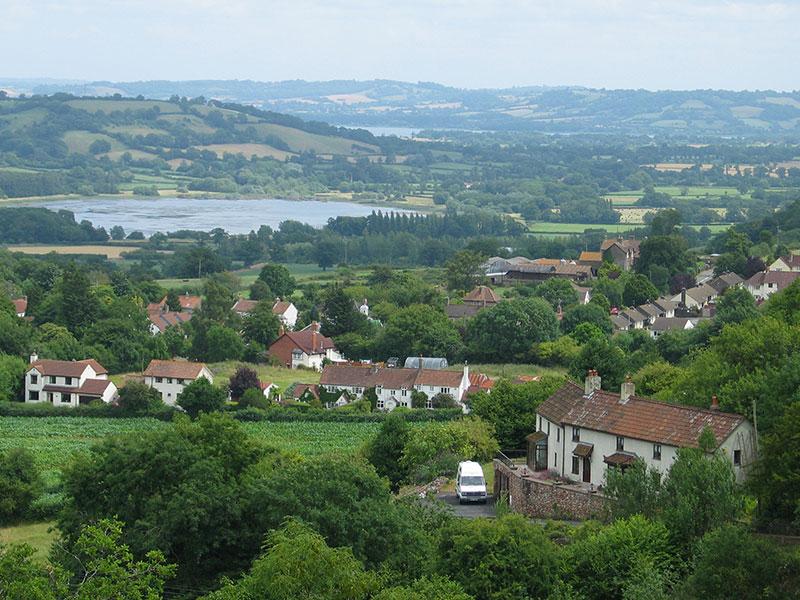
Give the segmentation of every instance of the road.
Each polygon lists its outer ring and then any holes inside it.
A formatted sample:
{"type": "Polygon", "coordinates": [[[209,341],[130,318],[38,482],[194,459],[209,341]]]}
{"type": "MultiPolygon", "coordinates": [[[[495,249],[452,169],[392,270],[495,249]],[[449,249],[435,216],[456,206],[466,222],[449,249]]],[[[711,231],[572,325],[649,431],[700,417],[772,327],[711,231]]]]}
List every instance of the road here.
{"type": "Polygon", "coordinates": [[[437,499],[447,504],[450,508],[457,516],[465,518],[487,517],[492,518],[496,517],[494,498],[490,495],[486,504],[474,503],[460,505],[457,496],[453,493],[437,494],[437,499]]]}

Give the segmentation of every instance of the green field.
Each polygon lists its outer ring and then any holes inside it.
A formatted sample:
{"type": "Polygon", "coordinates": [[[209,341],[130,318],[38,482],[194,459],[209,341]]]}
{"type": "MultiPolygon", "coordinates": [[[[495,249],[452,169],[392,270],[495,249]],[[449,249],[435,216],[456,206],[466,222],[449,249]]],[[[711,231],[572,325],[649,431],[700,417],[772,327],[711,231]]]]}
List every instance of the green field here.
{"type": "MultiPolygon", "coordinates": [[[[255,370],[258,374],[261,381],[275,383],[283,392],[290,385],[297,382],[302,383],[319,383],[320,372],[309,370],[290,369],[283,367],[277,367],[260,364],[247,363],[247,366],[255,370]]],[[[235,361],[227,361],[219,363],[213,363],[208,365],[214,375],[216,383],[225,383],[243,362],[235,361]]]]}
{"type": "Polygon", "coordinates": [[[630,231],[641,227],[640,226],[625,224],[604,224],[570,223],[534,222],[528,225],[528,228],[531,233],[554,234],[581,234],[587,229],[603,229],[611,233],[618,233],[630,231]]]}
{"type": "MultiPolygon", "coordinates": [[[[60,471],[75,453],[87,449],[93,444],[110,435],[164,430],[174,426],[170,423],[150,418],[100,418],[68,417],[0,417],[0,451],[20,447],[28,449],[33,453],[40,468],[47,471],[60,471]]],[[[252,436],[274,447],[307,455],[313,455],[329,453],[348,454],[356,452],[381,426],[377,423],[285,422],[248,422],[241,425],[252,436]]]]}
{"type": "Polygon", "coordinates": [[[56,529],[50,529],[55,527],[55,523],[49,522],[40,522],[38,523],[26,523],[13,526],[0,528],[0,544],[27,544],[35,550],[34,558],[41,563],[46,562],[51,545],[58,535],[56,529]]]}

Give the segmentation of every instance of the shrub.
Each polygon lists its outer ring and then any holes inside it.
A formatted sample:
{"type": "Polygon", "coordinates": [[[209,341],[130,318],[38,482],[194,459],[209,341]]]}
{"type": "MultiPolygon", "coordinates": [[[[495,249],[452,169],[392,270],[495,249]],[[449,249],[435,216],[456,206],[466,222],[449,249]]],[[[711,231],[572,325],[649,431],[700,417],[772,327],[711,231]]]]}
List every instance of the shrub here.
{"type": "Polygon", "coordinates": [[[8,522],[28,515],[33,501],[40,493],[43,486],[40,474],[35,464],[33,455],[27,449],[15,448],[0,454],[0,522],[8,522]]]}

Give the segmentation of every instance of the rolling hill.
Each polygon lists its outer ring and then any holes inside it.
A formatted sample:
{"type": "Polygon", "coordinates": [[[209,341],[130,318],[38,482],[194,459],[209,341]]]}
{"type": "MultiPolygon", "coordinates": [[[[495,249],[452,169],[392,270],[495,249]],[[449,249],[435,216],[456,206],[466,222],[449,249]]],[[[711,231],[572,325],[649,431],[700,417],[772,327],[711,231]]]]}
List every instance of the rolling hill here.
{"type": "Polygon", "coordinates": [[[579,87],[523,87],[503,89],[460,89],[432,83],[412,83],[386,80],[313,82],[299,81],[269,82],[212,80],[117,82],[71,82],[0,80],[0,88],[13,93],[45,93],[66,92],[78,94],[137,96],[165,99],[175,96],[212,98],[252,105],[305,118],[354,126],[396,126],[422,128],[557,132],[568,133],[605,132],[644,135],[699,135],[718,136],[739,135],[763,137],[797,138],[800,134],[800,92],[702,90],[668,91],[590,89],[579,87]]]}

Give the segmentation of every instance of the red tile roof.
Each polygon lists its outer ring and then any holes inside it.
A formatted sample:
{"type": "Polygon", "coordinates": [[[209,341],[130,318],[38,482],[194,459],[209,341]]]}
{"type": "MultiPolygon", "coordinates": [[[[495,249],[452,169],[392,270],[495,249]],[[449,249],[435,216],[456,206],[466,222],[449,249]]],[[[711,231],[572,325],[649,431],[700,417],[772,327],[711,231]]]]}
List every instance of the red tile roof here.
{"type": "Polygon", "coordinates": [[[273,314],[277,315],[281,315],[285,313],[293,303],[285,301],[277,300],[272,308],[273,314]]]}
{"type": "Polygon", "coordinates": [[[706,426],[711,428],[720,444],[745,420],[741,415],[700,408],[661,402],[633,395],[625,404],[620,403],[618,394],[598,390],[588,397],[584,396],[584,389],[573,382],[567,382],[540,406],[537,412],[552,422],[567,424],[615,435],[680,447],[697,447],[700,434],[706,426]]]}
{"type": "Polygon", "coordinates": [[[202,299],[200,296],[188,295],[180,295],[178,297],[180,304],[182,310],[196,310],[200,308],[202,304],[202,299]]]}
{"type": "Polygon", "coordinates": [[[248,313],[246,314],[252,313],[255,309],[259,302],[260,301],[254,300],[245,299],[239,298],[232,308],[233,311],[239,314],[248,313]]]}
{"type": "Polygon", "coordinates": [[[779,257],[789,268],[796,269],[800,269],[800,254],[791,254],[793,255],[779,257]]]}
{"type": "Polygon", "coordinates": [[[320,381],[321,384],[337,387],[358,387],[367,388],[380,386],[387,389],[413,389],[415,385],[439,387],[459,388],[463,375],[462,371],[405,368],[387,368],[374,365],[327,365],[323,370],[320,381]]]}
{"type": "Polygon", "coordinates": [[[165,312],[149,312],[148,317],[151,323],[157,327],[162,334],[167,328],[187,322],[193,317],[192,313],[177,312],[171,311],[165,312]]]}
{"type": "Polygon", "coordinates": [[[52,376],[71,377],[81,377],[88,365],[94,370],[96,374],[106,374],[109,372],[94,359],[86,359],[79,361],[66,361],[58,360],[40,359],[28,366],[28,371],[35,368],[44,375],[52,376]]]}
{"type": "Polygon", "coordinates": [[[200,374],[205,364],[185,361],[154,360],[150,362],[142,375],[153,377],[161,377],[185,379],[196,379],[200,374]]]}
{"type": "Polygon", "coordinates": [[[294,346],[307,354],[322,354],[328,349],[336,349],[333,340],[312,329],[319,324],[312,323],[300,331],[286,332],[273,343],[273,345],[283,338],[288,338],[294,346]]]}
{"type": "Polygon", "coordinates": [[[587,251],[583,251],[580,255],[578,261],[603,263],[603,256],[602,252],[587,251]]]}
{"type": "Polygon", "coordinates": [[[481,285],[474,289],[463,298],[464,302],[470,304],[496,304],[501,300],[490,287],[481,285]]]}
{"type": "Polygon", "coordinates": [[[20,314],[24,315],[27,309],[28,300],[27,297],[20,297],[22,298],[12,299],[12,302],[14,306],[16,314],[20,314]]]}

